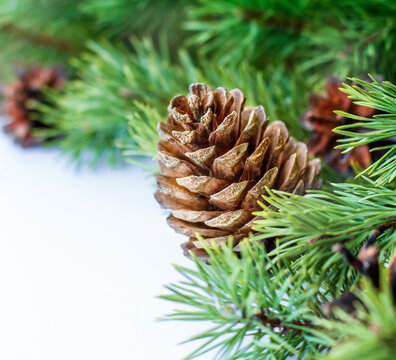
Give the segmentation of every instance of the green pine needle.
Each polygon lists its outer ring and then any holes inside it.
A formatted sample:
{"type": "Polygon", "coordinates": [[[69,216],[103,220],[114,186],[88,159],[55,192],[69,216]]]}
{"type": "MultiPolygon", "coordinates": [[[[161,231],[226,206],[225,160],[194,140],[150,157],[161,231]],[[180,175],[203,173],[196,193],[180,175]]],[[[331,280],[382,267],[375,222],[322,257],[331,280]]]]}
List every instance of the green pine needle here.
{"type": "Polygon", "coordinates": [[[378,186],[388,184],[395,180],[396,174],[396,86],[390,82],[386,81],[380,82],[370,75],[372,82],[369,82],[354,78],[350,78],[358,84],[353,86],[345,84],[343,91],[358,105],[372,108],[382,112],[370,118],[362,117],[338,111],[336,112],[341,115],[355,120],[353,124],[339,126],[333,131],[346,137],[338,141],[342,143],[335,148],[345,149],[344,152],[348,152],[358,146],[368,144],[374,144],[371,151],[375,153],[380,152],[382,156],[370,166],[366,169],[358,174],[359,177],[365,175],[376,179],[375,182],[378,186]],[[368,130],[366,131],[353,131],[358,128],[368,130]]]}

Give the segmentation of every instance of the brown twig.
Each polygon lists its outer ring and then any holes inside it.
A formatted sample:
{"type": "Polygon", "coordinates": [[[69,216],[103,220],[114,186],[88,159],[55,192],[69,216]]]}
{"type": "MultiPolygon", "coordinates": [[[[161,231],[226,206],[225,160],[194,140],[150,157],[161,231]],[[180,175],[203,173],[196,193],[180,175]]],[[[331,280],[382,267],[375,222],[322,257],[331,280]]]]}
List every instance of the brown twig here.
{"type": "Polygon", "coordinates": [[[312,328],[313,326],[312,322],[306,321],[297,321],[289,322],[290,325],[284,324],[282,320],[275,318],[271,318],[266,315],[264,311],[255,316],[264,324],[262,325],[267,325],[273,329],[278,329],[283,333],[290,331],[300,332],[302,331],[298,329],[293,327],[294,326],[299,327],[303,326],[305,327],[312,328]]]}
{"type": "Polygon", "coordinates": [[[13,24],[9,24],[4,26],[0,29],[1,32],[7,32],[22,38],[31,43],[42,46],[47,47],[53,48],[59,51],[63,52],[67,52],[74,53],[77,49],[76,45],[69,41],[64,40],[60,40],[56,38],[47,35],[39,34],[19,28],[13,24]]]}

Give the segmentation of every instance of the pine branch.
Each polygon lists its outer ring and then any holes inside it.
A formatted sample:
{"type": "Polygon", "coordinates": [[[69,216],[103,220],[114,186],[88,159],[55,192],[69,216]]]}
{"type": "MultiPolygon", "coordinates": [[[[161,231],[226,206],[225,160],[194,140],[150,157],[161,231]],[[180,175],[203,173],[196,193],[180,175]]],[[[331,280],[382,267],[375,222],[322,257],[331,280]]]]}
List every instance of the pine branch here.
{"type": "Polygon", "coordinates": [[[356,360],[392,360],[396,351],[394,339],[396,335],[396,313],[391,290],[389,284],[389,276],[382,270],[381,279],[381,291],[375,288],[371,282],[367,279],[362,282],[362,288],[354,291],[362,302],[362,305],[358,307],[357,313],[351,315],[341,311],[336,311],[336,318],[343,321],[335,321],[332,319],[317,319],[314,321],[315,325],[321,328],[323,333],[326,334],[327,340],[319,336],[318,342],[322,343],[325,342],[333,348],[324,359],[329,360],[341,360],[345,359],[356,360]]]}
{"type": "MultiPolygon", "coordinates": [[[[73,66],[77,71],[78,80],[69,82],[63,94],[54,94],[53,100],[56,106],[42,109],[45,114],[43,121],[52,129],[50,134],[43,135],[58,136],[59,140],[54,143],[59,145],[64,151],[71,154],[73,159],[80,165],[85,164],[95,165],[105,161],[113,164],[120,163],[119,152],[115,145],[117,141],[124,144],[127,137],[127,118],[135,119],[141,128],[130,132],[135,136],[132,142],[137,155],[143,155],[143,151],[149,151],[146,156],[153,155],[154,143],[158,135],[146,131],[149,123],[140,123],[140,119],[148,120],[146,114],[142,113],[145,106],[141,103],[142,99],[150,99],[153,104],[165,109],[171,95],[178,92],[179,87],[184,87],[189,81],[189,75],[184,68],[173,66],[165,53],[158,53],[150,41],[134,41],[133,46],[136,53],[134,54],[121,45],[114,46],[103,40],[102,44],[91,42],[89,46],[92,52],[84,54],[81,60],[74,60],[73,66]],[[139,138],[143,134],[147,137],[139,138]]],[[[153,113],[156,123],[160,118],[153,113]]]]}
{"type": "Polygon", "coordinates": [[[211,350],[218,350],[217,359],[260,359],[275,358],[281,360],[294,355],[300,358],[310,355],[317,355],[326,348],[319,344],[311,345],[310,338],[313,315],[321,313],[321,305],[327,301],[328,295],[325,284],[317,285],[308,275],[303,279],[295,274],[290,262],[285,260],[276,264],[271,262],[263,246],[247,243],[241,249],[241,260],[232,252],[232,244],[219,248],[215,246],[211,249],[202,242],[211,257],[210,265],[205,264],[195,257],[195,270],[181,267],[175,267],[186,280],[167,287],[171,294],[160,297],[184,305],[189,310],[177,310],[165,319],[170,320],[209,321],[215,324],[213,328],[191,339],[203,342],[201,346],[186,359],[195,358],[211,350]]]}
{"type": "Polygon", "coordinates": [[[88,35],[92,35],[91,28],[91,20],[79,11],[79,0],[60,1],[54,0],[20,0],[16,1],[12,0],[3,0],[0,5],[0,26],[8,26],[17,27],[19,31],[23,31],[24,36],[30,31],[34,34],[38,33],[43,36],[47,36],[56,37],[65,41],[81,44],[87,39],[88,35]]]}
{"type": "Polygon", "coordinates": [[[215,87],[222,86],[231,88],[238,87],[245,93],[252,105],[264,104],[271,121],[281,117],[286,119],[293,135],[300,139],[306,136],[299,123],[299,116],[306,104],[300,93],[308,90],[310,83],[297,75],[284,77],[284,71],[280,68],[268,77],[245,64],[235,68],[224,68],[210,63],[194,64],[190,56],[185,52],[180,52],[178,60],[173,62],[165,44],[161,45],[162,51],[157,51],[152,42],[145,40],[141,41],[133,40],[131,44],[134,53],[120,45],[114,46],[104,41],[100,44],[90,43],[91,53],[83,55],[82,59],[73,61],[79,79],[68,83],[63,94],[54,95],[56,107],[44,109],[46,114],[43,121],[53,128],[52,132],[62,137],[57,143],[77,160],[81,157],[81,162],[95,163],[99,159],[105,160],[107,156],[116,161],[114,145],[116,142],[126,148],[126,155],[155,157],[158,134],[154,129],[160,120],[165,120],[167,115],[167,105],[172,97],[185,91],[192,82],[205,82],[215,87]],[[126,119],[129,119],[131,141],[126,141],[126,119]],[[290,115],[290,107],[296,109],[290,115]]]}
{"type": "Polygon", "coordinates": [[[161,34],[167,34],[168,38],[172,38],[172,44],[177,44],[176,39],[180,40],[183,36],[180,26],[180,19],[184,17],[190,1],[172,0],[84,0],[80,6],[81,12],[95,19],[95,27],[102,33],[109,37],[127,37],[133,34],[135,36],[161,34]]]}
{"type": "Polygon", "coordinates": [[[307,76],[314,70],[326,75],[330,73],[344,77],[351,74],[362,74],[370,71],[380,73],[389,78],[393,78],[396,72],[387,65],[395,60],[394,52],[389,50],[395,46],[396,41],[395,32],[396,24],[394,20],[396,11],[395,5],[385,0],[379,0],[374,3],[349,0],[336,4],[330,1],[270,1],[238,0],[230,2],[223,0],[212,1],[208,0],[201,0],[192,9],[185,25],[186,29],[192,32],[190,43],[198,48],[202,56],[212,56],[222,64],[238,63],[245,59],[259,67],[282,63],[287,66],[303,63],[307,76]]]}
{"type": "MultiPolygon", "coordinates": [[[[61,63],[65,66],[72,55],[76,55],[84,49],[86,39],[94,36],[90,19],[78,11],[78,0],[63,1],[51,0],[5,0],[0,2],[0,39],[2,46],[0,57],[1,65],[9,69],[13,66],[30,66],[37,63],[51,65],[55,63],[61,63]]],[[[3,77],[8,76],[7,71],[3,71],[3,77]]]]}
{"type": "Polygon", "coordinates": [[[0,43],[2,44],[3,50],[0,54],[0,65],[2,69],[0,76],[0,81],[3,85],[15,81],[15,70],[19,68],[23,68],[39,64],[43,66],[65,65],[70,55],[68,52],[61,52],[52,47],[41,45],[32,46],[31,42],[26,39],[22,39],[14,34],[7,32],[0,32],[0,43]]]}
{"type": "Polygon", "coordinates": [[[367,144],[374,144],[372,151],[381,154],[377,161],[357,176],[367,175],[376,178],[375,184],[382,185],[392,182],[396,177],[396,130],[395,126],[396,116],[396,86],[389,82],[385,81],[381,83],[372,76],[372,82],[365,81],[353,78],[358,85],[353,86],[344,84],[344,92],[359,105],[370,107],[379,111],[381,113],[370,118],[361,117],[337,111],[341,115],[355,120],[354,124],[344,125],[338,127],[333,131],[347,137],[338,141],[342,144],[336,147],[343,149],[347,152],[360,145],[367,144]],[[354,131],[355,128],[365,129],[367,131],[354,131]]]}
{"type": "Polygon", "coordinates": [[[86,41],[98,39],[103,36],[107,38],[124,40],[129,34],[140,35],[148,34],[157,40],[165,35],[172,40],[173,46],[179,45],[184,33],[180,29],[180,19],[185,8],[185,1],[170,1],[146,0],[142,1],[118,0],[70,0],[66,1],[50,0],[4,0],[0,4],[0,35],[3,39],[2,56],[5,62],[14,62],[30,64],[35,61],[46,61],[49,56],[57,61],[61,60],[66,64],[71,54],[76,55],[84,49],[86,41]],[[49,47],[64,54],[54,54],[49,47]]]}
{"type": "Polygon", "coordinates": [[[195,46],[199,47],[201,53],[205,56],[212,55],[216,61],[222,64],[236,64],[248,58],[249,62],[261,65],[270,63],[274,58],[278,64],[284,57],[293,53],[298,46],[300,35],[300,29],[304,23],[304,16],[309,7],[305,1],[294,1],[291,7],[289,1],[272,2],[267,0],[258,2],[253,0],[248,1],[240,0],[230,2],[225,0],[214,1],[202,0],[191,9],[190,16],[184,27],[193,33],[190,42],[195,46]]]}
{"type": "Polygon", "coordinates": [[[78,80],[70,81],[66,84],[62,93],[50,93],[51,102],[50,106],[43,105],[40,110],[43,114],[42,121],[47,125],[49,129],[41,131],[40,135],[46,137],[52,137],[56,139],[52,144],[58,146],[74,160],[78,166],[87,164],[93,166],[104,161],[114,165],[120,163],[120,152],[115,146],[115,140],[125,138],[127,134],[127,117],[134,109],[131,99],[124,93],[128,83],[124,66],[127,56],[127,52],[117,51],[118,52],[105,51],[105,46],[91,44],[92,49],[97,53],[85,53],[81,59],[75,59],[72,64],[77,72],[78,80]]]}
{"type": "Polygon", "coordinates": [[[350,286],[355,280],[355,273],[340,259],[339,255],[332,252],[331,246],[338,242],[344,242],[352,252],[356,254],[368,237],[371,230],[376,228],[381,230],[382,234],[377,241],[384,259],[389,259],[390,254],[396,244],[396,237],[393,231],[396,213],[394,202],[395,191],[384,187],[375,187],[371,181],[362,185],[354,184],[334,184],[331,191],[314,191],[305,196],[294,195],[268,190],[268,195],[264,197],[263,211],[258,213],[259,217],[254,228],[259,233],[254,237],[259,241],[276,238],[279,245],[271,254],[277,258],[290,258],[295,259],[295,265],[307,268],[311,274],[326,274],[328,282],[333,284],[334,288],[344,289],[350,286]]]}
{"type": "Polygon", "coordinates": [[[156,110],[145,104],[136,101],[134,105],[134,112],[129,117],[128,127],[129,135],[132,140],[127,141],[117,140],[117,146],[123,149],[123,155],[127,157],[127,161],[135,165],[141,166],[154,173],[158,170],[156,165],[149,165],[141,159],[148,157],[155,160],[157,156],[157,149],[158,137],[157,126],[159,122],[164,120],[164,117],[159,114],[156,110]]]}
{"type": "Polygon", "coordinates": [[[372,2],[358,2],[351,0],[336,4],[329,1],[321,1],[316,3],[315,20],[304,32],[302,41],[308,48],[302,55],[302,60],[307,71],[322,71],[344,77],[354,74],[363,75],[369,72],[380,74],[390,79],[395,79],[395,70],[389,68],[389,64],[396,60],[393,52],[389,50],[396,45],[394,15],[396,11],[395,5],[383,0],[372,2]]]}
{"type": "Polygon", "coordinates": [[[45,47],[49,47],[61,52],[74,52],[76,49],[75,45],[68,41],[66,41],[49,36],[45,35],[30,33],[32,32],[20,29],[14,24],[9,24],[4,26],[0,30],[0,32],[4,32],[9,33],[18,37],[23,38],[28,42],[32,44],[41,46],[45,47]]]}
{"type": "MultiPolygon", "coordinates": [[[[218,248],[214,242],[211,249],[202,241],[203,245],[210,254],[210,263],[206,264],[194,257],[194,270],[182,267],[175,267],[185,280],[167,287],[171,294],[160,297],[185,306],[187,310],[178,310],[164,319],[169,320],[198,321],[212,322],[215,327],[189,340],[205,343],[185,359],[191,359],[220,348],[216,358],[221,359],[288,359],[292,358],[357,359],[372,359],[391,360],[394,353],[394,344],[396,313],[393,300],[395,283],[385,271],[381,272],[379,287],[368,278],[360,282],[358,287],[334,290],[334,285],[329,279],[324,268],[320,273],[326,276],[311,275],[308,267],[301,267],[297,264],[288,260],[275,260],[267,254],[264,247],[255,241],[243,243],[239,259],[232,250],[232,244],[218,248]],[[350,315],[337,307],[331,307],[331,315],[325,315],[329,304],[328,299],[332,293],[339,293],[330,297],[338,298],[339,294],[354,294],[348,301],[353,301],[354,313],[350,315]]],[[[391,264],[392,274],[395,274],[395,262],[391,264]]],[[[365,256],[372,256],[366,251],[365,256]]]]}

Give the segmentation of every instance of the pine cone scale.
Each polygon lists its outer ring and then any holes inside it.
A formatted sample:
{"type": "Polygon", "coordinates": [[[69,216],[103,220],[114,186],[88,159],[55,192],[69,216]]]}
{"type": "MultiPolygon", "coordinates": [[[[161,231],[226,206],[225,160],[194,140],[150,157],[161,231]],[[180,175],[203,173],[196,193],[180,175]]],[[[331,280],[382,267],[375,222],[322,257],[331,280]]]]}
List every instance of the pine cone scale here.
{"type": "Polygon", "coordinates": [[[248,181],[242,181],[244,182],[233,183],[224,189],[210,196],[209,203],[223,210],[233,210],[237,208],[240,204],[244,198],[247,192],[248,181]]]}
{"type": "Polygon", "coordinates": [[[172,215],[177,218],[185,221],[193,223],[200,222],[205,222],[212,219],[217,217],[223,213],[220,211],[204,211],[182,210],[174,210],[173,212],[172,210],[172,215]]]}
{"type": "Polygon", "coordinates": [[[170,215],[167,220],[169,225],[177,232],[185,235],[193,237],[198,233],[204,237],[218,237],[230,235],[228,231],[223,230],[211,228],[203,224],[192,223],[181,220],[177,218],[172,215],[170,215]]]}

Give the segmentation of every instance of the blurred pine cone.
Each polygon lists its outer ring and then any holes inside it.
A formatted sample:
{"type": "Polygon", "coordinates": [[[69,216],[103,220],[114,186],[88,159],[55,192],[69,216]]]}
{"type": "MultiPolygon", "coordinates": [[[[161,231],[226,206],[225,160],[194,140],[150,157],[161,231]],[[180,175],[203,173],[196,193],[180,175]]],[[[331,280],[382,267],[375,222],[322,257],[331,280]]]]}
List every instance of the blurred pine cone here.
{"type": "Polygon", "coordinates": [[[262,106],[252,107],[244,107],[245,97],[239,89],[228,91],[223,88],[217,88],[215,92],[205,84],[191,84],[188,97],[181,95],[174,97],[170,102],[167,122],[159,123],[160,140],[158,145],[159,155],[160,174],[157,178],[158,188],[155,197],[162,206],[173,210],[167,221],[175,231],[190,236],[190,241],[182,245],[187,256],[190,250],[200,257],[206,259],[207,255],[196,237],[197,232],[207,241],[212,240],[222,244],[232,235],[236,244],[251,233],[254,216],[251,212],[261,209],[257,202],[265,192],[265,187],[300,194],[311,187],[320,169],[320,161],[316,159],[308,161],[308,153],[306,145],[289,136],[286,126],[282,121],[276,121],[270,124],[262,106]]]}
{"type": "Polygon", "coordinates": [[[8,133],[14,136],[15,140],[23,146],[26,147],[37,145],[44,141],[44,139],[39,139],[33,136],[32,130],[36,128],[42,128],[46,127],[38,118],[37,110],[32,108],[32,102],[45,102],[45,97],[43,91],[48,88],[58,89],[62,86],[65,79],[65,72],[60,67],[44,68],[34,66],[28,69],[23,69],[18,71],[18,79],[12,84],[6,87],[4,91],[6,99],[5,113],[11,116],[11,122],[5,126],[4,130],[8,133]]]}
{"type": "Polygon", "coordinates": [[[343,137],[332,131],[335,127],[353,122],[354,121],[334,113],[335,110],[339,110],[356,115],[366,117],[370,117],[375,114],[375,109],[354,104],[347,94],[338,89],[342,86],[342,81],[332,76],[327,79],[326,86],[326,94],[322,95],[316,94],[312,94],[309,99],[310,109],[302,117],[302,121],[305,128],[313,131],[310,139],[308,145],[309,152],[314,155],[322,155],[325,162],[331,166],[341,174],[346,174],[350,168],[351,163],[358,163],[362,168],[366,168],[371,164],[372,160],[368,145],[363,145],[358,147],[347,153],[342,154],[342,150],[333,148],[337,145],[337,140],[343,137]]]}

